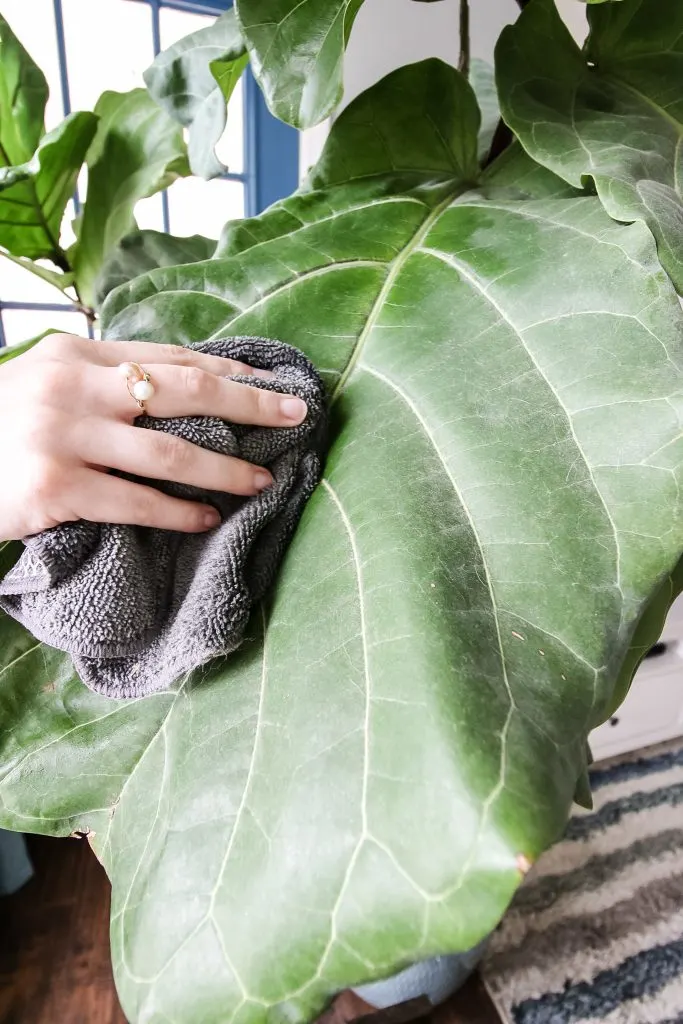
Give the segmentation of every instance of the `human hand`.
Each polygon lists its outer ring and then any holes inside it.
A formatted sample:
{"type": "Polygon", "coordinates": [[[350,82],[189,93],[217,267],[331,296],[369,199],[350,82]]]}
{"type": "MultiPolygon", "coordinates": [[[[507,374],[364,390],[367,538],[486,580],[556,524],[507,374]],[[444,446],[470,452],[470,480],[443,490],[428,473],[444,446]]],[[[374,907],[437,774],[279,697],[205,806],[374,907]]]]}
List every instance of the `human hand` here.
{"type": "Polygon", "coordinates": [[[171,497],[156,489],[106,473],[110,468],[134,475],[242,495],[254,495],[273,483],[267,470],[230,457],[211,452],[165,432],[137,429],[133,424],[141,412],[129,393],[119,365],[128,361],[140,364],[150,375],[156,391],[145,404],[150,414],[161,418],[195,415],[216,416],[237,423],[267,426],[298,426],[308,412],[304,401],[224,379],[227,375],[250,374],[271,377],[269,371],[255,370],[240,363],[178,347],[134,342],[95,342],[65,334],[53,334],[28,352],[0,366],[0,540],[19,539],[76,519],[154,527],[185,532],[202,532],[219,524],[219,514],[210,506],[171,497]]]}

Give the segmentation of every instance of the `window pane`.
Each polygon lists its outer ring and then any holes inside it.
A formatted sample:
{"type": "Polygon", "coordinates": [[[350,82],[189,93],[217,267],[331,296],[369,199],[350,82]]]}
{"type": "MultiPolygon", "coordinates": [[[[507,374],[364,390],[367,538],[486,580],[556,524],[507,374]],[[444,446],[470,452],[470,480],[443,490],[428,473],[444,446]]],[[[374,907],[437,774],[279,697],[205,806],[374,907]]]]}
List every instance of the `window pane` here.
{"type": "Polygon", "coordinates": [[[46,110],[46,128],[50,130],[63,120],[63,115],[58,58],[52,0],[2,0],[2,13],[22,44],[46,76],[50,90],[50,96],[46,110]]]}
{"type": "Polygon", "coordinates": [[[192,13],[165,8],[161,8],[160,13],[160,39],[162,51],[175,42],[188,35],[213,23],[215,19],[211,16],[192,13]]]}
{"type": "Polygon", "coordinates": [[[28,311],[3,310],[2,317],[6,341],[8,345],[19,344],[32,338],[51,328],[70,333],[87,336],[87,320],[82,314],[68,312],[28,311]]]}
{"type": "MultiPolygon", "coordinates": [[[[6,258],[0,256],[0,300],[12,302],[38,302],[57,303],[65,301],[62,293],[57,289],[25,269],[13,263],[6,258]]],[[[40,263],[49,269],[56,270],[47,260],[40,263]]]]}
{"type": "MultiPolygon", "coordinates": [[[[234,173],[242,173],[244,168],[243,145],[243,89],[242,78],[236,87],[228,107],[228,118],[226,129],[216,147],[218,158],[234,173]]],[[[162,8],[160,12],[160,33],[162,49],[166,49],[173,43],[195,31],[213,23],[214,18],[175,10],[162,8]]]]}
{"type": "Polygon", "coordinates": [[[244,188],[241,182],[229,181],[218,179],[206,182],[196,178],[177,180],[169,189],[170,221],[171,234],[185,236],[195,234],[201,234],[211,238],[218,238],[225,223],[229,220],[244,217],[244,188]]]}
{"type": "MultiPolygon", "coordinates": [[[[69,200],[66,206],[65,211],[60,230],[60,243],[62,248],[66,250],[76,241],[76,237],[73,226],[76,217],[74,204],[72,200],[69,200]]],[[[80,183],[79,186],[81,201],[85,200],[85,188],[80,192],[80,183]]],[[[79,176],[79,184],[81,180],[79,176]]]]}
{"type": "Polygon", "coordinates": [[[126,91],[144,85],[142,74],[153,58],[151,10],[150,5],[127,0],[63,0],[63,8],[68,68],[72,108],[92,110],[103,90],[126,91]]]}
{"type": "Polygon", "coordinates": [[[158,231],[163,231],[163,211],[161,194],[157,194],[140,201],[136,204],[134,212],[135,218],[139,228],[144,229],[150,229],[158,231]]]}

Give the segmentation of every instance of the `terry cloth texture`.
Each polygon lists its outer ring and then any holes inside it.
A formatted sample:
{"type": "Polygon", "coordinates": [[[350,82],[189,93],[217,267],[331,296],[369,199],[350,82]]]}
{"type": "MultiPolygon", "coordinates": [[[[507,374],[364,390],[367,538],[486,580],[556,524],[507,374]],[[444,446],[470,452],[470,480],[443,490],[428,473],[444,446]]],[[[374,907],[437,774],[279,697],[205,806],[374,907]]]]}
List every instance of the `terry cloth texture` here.
{"type": "Polygon", "coordinates": [[[273,380],[245,376],[231,378],[249,386],[296,395],[309,404],[305,424],[291,428],[244,427],[210,417],[138,418],[137,427],[169,432],[211,451],[240,458],[269,468],[275,484],[255,497],[246,498],[151,480],[141,481],[172,495],[210,503],[221,512],[222,524],[207,534],[191,535],[154,529],[79,521],[62,525],[27,539],[21,559],[0,583],[0,606],[40,640],[70,654],[80,677],[89,688],[114,698],[139,697],[167,687],[184,674],[212,658],[235,650],[242,640],[252,607],[269,589],[306,502],[320,479],[326,424],[324,387],[314,368],[298,350],[277,341],[238,336],[191,345],[199,352],[235,359],[275,373],[273,380]]]}
{"type": "Polygon", "coordinates": [[[481,972],[504,1022],[515,1024],[681,1024],[683,1020],[683,741],[679,740],[600,764],[591,771],[594,809],[575,813],[562,841],[544,855],[529,875],[497,933],[493,936],[481,972]]]}

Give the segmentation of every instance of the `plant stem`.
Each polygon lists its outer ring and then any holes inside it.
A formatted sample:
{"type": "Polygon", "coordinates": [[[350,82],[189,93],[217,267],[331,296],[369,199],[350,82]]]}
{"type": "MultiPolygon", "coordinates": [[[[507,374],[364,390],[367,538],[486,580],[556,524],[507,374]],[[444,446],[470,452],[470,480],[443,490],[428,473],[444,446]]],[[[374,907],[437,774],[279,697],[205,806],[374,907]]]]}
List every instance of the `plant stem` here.
{"type": "Polygon", "coordinates": [[[488,166],[505,150],[509,147],[513,140],[513,135],[511,130],[501,118],[498,123],[492,139],[490,150],[484,163],[484,167],[488,166]]]}
{"type": "Polygon", "coordinates": [[[85,305],[82,300],[76,283],[74,282],[73,286],[77,301],[74,304],[77,310],[87,317],[86,318],[91,328],[96,321],[96,314],[93,308],[85,305]]]}
{"type": "Polygon", "coordinates": [[[460,21],[459,25],[460,35],[460,52],[458,65],[458,69],[465,78],[469,78],[470,64],[469,0],[460,0],[460,21]]]}

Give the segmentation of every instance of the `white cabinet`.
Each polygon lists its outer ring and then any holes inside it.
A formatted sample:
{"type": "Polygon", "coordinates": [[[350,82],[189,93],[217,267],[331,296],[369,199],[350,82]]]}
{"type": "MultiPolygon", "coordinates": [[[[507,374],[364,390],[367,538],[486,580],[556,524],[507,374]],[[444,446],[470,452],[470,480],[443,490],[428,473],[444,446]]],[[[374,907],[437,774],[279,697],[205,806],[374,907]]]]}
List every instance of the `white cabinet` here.
{"type": "Polygon", "coordinates": [[[640,665],[628,696],[614,717],[593,732],[590,740],[594,758],[599,760],[683,735],[683,597],[677,600],[670,612],[658,648],[664,644],[663,652],[649,657],[640,665]]]}

